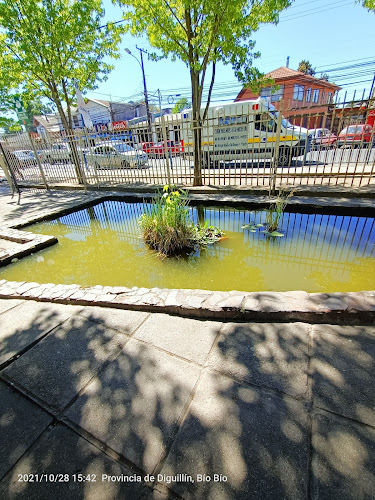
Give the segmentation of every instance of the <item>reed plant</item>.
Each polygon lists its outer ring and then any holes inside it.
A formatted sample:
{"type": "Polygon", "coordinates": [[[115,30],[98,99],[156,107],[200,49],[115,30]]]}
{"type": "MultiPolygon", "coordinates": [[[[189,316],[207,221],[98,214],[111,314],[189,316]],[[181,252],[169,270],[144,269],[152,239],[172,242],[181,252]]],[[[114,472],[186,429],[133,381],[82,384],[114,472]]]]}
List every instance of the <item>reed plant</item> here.
{"type": "Polygon", "coordinates": [[[279,227],[282,216],[291,196],[293,196],[293,190],[287,194],[284,193],[280,190],[274,203],[270,207],[267,214],[266,222],[269,234],[270,233],[276,232],[279,227]]]}
{"type": "Polygon", "coordinates": [[[253,221],[240,227],[254,233],[258,231],[258,229],[266,227],[267,228],[259,231],[267,236],[276,237],[282,237],[285,235],[278,231],[283,214],[291,196],[293,196],[293,190],[287,194],[283,193],[281,189],[276,199],[267,211],[265,223],[256,223],[253,221]]]}

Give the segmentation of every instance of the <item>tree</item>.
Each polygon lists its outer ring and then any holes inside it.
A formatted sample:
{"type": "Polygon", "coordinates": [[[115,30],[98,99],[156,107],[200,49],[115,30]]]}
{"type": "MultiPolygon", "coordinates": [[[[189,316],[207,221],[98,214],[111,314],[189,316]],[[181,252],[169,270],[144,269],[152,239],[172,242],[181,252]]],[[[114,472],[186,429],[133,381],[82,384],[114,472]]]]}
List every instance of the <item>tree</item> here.
{"type": "Polygon", "coordinates": [[[0,128],[3,129],[4,133],[7,134],[21,131],[22,129],[21,125],[18,122],[11,118],[3,117],[5,116],[0,116],[0,128]]]}
{"type": "Polygon", "coordinates": [[[183,110],[191,107],[191,104],[187,98],[182,98],[178,100],[172,110],[172,113],[178,113],[183,110]]]}
{"type": "Polygon", "coordinates": [[[375,0],[362,0],[362,5],[369,10],[375,11],[375,0]]]}
{"type": "MultiPolygon", "coordinates": [[[[96,82],[104,79],[112,67],[103,59],[107,56],[119,57],[118,45],[122,29],[111,24],[100,30],[101,20],[105,14],[100,0],[13,0],[0,0],[0,25],[3,51],[0,57],[0,80],[11,87],[17,84],[21,85],[24,93],[31,101],[36,97],[45,97],[55,103],[64,128],[68,133],[73,127],[71,108],[75,93],[73,82],[75,78],[83,89],[94,89],[96,82]],[[67,106],[64,111],[63,102],[67,106]]],[[[79,156],[74,155],[75,146],[72,142],[73,158],[79,173],[79,156]]]]}
{"type": "Polygon", "coordinates": [[[327,73],[323,73],[320,78],[322,80],[329,81],[329,77],[327,73]]]}
{"type": "Polygon", "coordinates": [[[290,5],[291,0],[260,0],[256,2],[249,0],[115,0],[126,8],[123,17],[126,23],[126,28],[134,35],[139,36],[147,34],[150,45],[161,51],[161,56],[154,54],[150,55],[156,60],[160,57],[170,57],[174,60],[179,59],[186,63],[190,74],[192,105],[192,121],[194,140],[194,185],[202,185],[201,164],[202,160],[201,137],[201,129],[206,119],[214,82],[217,63],[231,64],[236,76],[241,82],[254,84],[254,89],[264,83],[259,81],[262,75],[252,64],[254,58],[259,57],[260,54],[254,51],[255,42],[249,37],[259,28],[261,23],[278,23],[278,13],[290,5]],[[208,89],[208,98],[205,108],[201,110],[203,91],[208,68],[212,66],[212,73],[208,89]]]}
{"type": "Polygon", "coordinates": [[[299,71],[308,75],[314,76],[316,72],[314,68],[312,67],[311,63],[307,60],[303,60],[299,63],[298,70],[299,71]]]}

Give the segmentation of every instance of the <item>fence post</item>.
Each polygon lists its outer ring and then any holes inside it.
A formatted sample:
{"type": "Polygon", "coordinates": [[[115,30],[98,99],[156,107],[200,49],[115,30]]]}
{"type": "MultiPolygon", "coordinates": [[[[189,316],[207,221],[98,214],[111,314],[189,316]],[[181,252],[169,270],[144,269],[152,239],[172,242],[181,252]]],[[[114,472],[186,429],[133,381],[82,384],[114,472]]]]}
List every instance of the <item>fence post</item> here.
{"type": "Polygon", "coordinates": [[[36,149],[30,132],[28,132],[28,134],[31,146],[34,153],[35,158],[38,165],[39,170],[43,180],[43,182],[47,190],[49,190],[49,187],[44,173],[42,167],[38,154],[36,149]]]}
{"type": "Polygon", "coordinates": [[[167,173],[168,185],[172,184],[171,183],[171,174],[170,159],[168,155],[168,149],[167,151],[168,145],[167,146],[168,141],[167,138],[165,120],[164,115],[162,115],[161,118],[161,125],[163,138],[164,144],[164,154],[167,164],[167,173]]]}
{"type": "Polygon", "coordinates": [[[279,108],[277,121],[276,132],[275,146],[273,160],[271,171],[269,191],[269,196],[274,195],[275,193],[277,169],[280,145],[281,125],[282,119],[283,99],[281,99],[279,108]]]}
{"type": "Polygon", "coordinates": [[[2,159],[1,165],[0,165],[3,169],[4,173],[11,188],[12,192],[12,199],[13,197],[15,192],[19,193],[18,194],[18,203],[19,205],[21,193],[18,185],[17,180],[13,172],[10,164],[3,148],[3,146],[1,142],[0,143],[0,159],[2,159]]]}

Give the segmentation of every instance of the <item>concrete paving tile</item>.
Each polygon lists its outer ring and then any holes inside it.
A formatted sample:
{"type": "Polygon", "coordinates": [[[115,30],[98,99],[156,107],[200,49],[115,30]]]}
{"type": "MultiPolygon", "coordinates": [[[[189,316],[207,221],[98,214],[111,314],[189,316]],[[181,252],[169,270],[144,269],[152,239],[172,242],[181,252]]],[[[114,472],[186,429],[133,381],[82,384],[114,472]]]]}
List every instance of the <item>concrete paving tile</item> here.
{"type": "Polygon", "coordinates": [[[317,406],[370,425],[375,426],[375,327],[365,326],[314,325],[313,329],[314,341],[314,354],[311,365],[313,376],[313,403],[317,406]]]}
{"type": "Polygon", "coordinates": [[[303,396],[307,394],[308,370],[309,325],[301,323],[263,323],[228,323],[223,326],[222,333],[215,344],[208,359],[208,365],[221,372],[249,382],[277,389],[285,392],[294,396],[303,396]]]}
{"type": "Polygon", "coordinates": [[[207,321],[203,321],[164,314],[152,314],[139,329],[134,336],[137,338],[149,342],[172,353],[193,361],[203,365],[222,324],[221,322],[207,321]]]}
{"type": "MultiPolygon", "coordinates": [[[[45,303],[26,300],[22,302],[14,308],[3,312],[0,316],[0,366],[4,363],[58,325],[66,320],[72,315],[78,312],[82,307],[76,306],[45,303]]],[[[6,302],[13,302],[11,299],[6,302]]]]}
{"type": "Polygon", "coordinates": [[[51,423],[52,418],[38,407],[26,398],[13,390],[8,386],[0,381],[0,481],[7,472],[33,443],[43,431],[51,423]]]}
{"type": "Polygon", "coordinates": [[[89,307],[85,307],[80,314],[85,317],[93,321],[95,321],[107,327],[125,333],[130,336],[147,317],[150,313],[143,312],[111,308],[95,307],[89,307]]]}
{"type": "MultiPolygon", "coordinates": [[[[0,299],[0,314],[24,302],[24,301],[16,299],[0,299]]],[[[1,317],[0,320],[1,322],[1,317]]]]}
{"type": "Polygon", "coordinates": [[[100,324],[90,321],[83,317],[76,315],[58,327],[46,337],[10,365],[2,372],[3,376],[39,398],[52,408],[58,410],[63,409],[69,402],[89,381],[108,358],[116,354],[125,344],[129,337],[125,335],[109,329],[100,324]]]}
{"type": "Polygon", "coordinates": [[[375,429],[340,418],[336,418],[331,414],[317,414],[313,422],[312,451],[312,492],[311,497],[315,500],[329,500],[339,498],[343,500],[367,500],[375,498],[375,429]]]}
{"type": "Polygon", "coordinates": [[[250,387],[238,383],[227,377],[207,371],[200,381],[199,386],[188,413],[160,473],[159,479],[164,483],[171,481],[170,487],[185,499],[230,500],[261,500],[286,498],[299,500],[307,498],[309,453],[308,438],[308,418],[303,405],[289,397],[280,398],[250,387]],[[178,474],[191,476],[193,482],[178,474]]]}
{"type": "Polygon", "coordinates": [[[140,475],[128,470],[81,437],[64,426],[58,425],[49,433],[42,436],[38,441],[10,472],[4,479],[0,485],[0,497],[4,500],[32,500],[49,499],[67,500],[78,499],[101,500],[123,500],[142,499],[148,488],[143,483],[129,480],[129,478],[140,475]],[[46,474],[48,479],[59,478],[55,481],[47,480],[30,482],[18,481],[19,475],[46,474]],[[109,481],[108,476],[116,476],[119,480],[109,481]],[[80,481],[81,477],[85,477],[86,481],[80,481]]]}
{"type": "Polygon", "coordinates": [[[132,338],[128,343],[121,354],[89,384],[83,393],[66,413],[66,418],[84,429],[145,471],[151,473],[158,462],[165,449],[167,439],[176,429],[176,424],[190,396],[200,371],[196,366],[151,347],[132,338]]]}

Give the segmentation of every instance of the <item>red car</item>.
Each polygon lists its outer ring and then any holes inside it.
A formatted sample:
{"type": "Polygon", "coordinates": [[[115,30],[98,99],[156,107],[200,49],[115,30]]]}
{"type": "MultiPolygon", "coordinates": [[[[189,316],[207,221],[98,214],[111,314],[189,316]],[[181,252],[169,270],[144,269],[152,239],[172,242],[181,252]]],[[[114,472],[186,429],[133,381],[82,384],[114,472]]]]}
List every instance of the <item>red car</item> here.
{"type": "Polygon", "coordinates": [[[308,135],[311,142],[311,149],[319,149],[328,148],[335,145],[337,139],[336,135],[332,133],[329,129],[323,128],[318,128],[314,129],[308,129],[308,135]]]}
{"type": "Polygon", "coordinates": [[[375,131],[370,125],[362,124],[355,125],[350,125],[342,130],[339,135],[337,139],[337,143],[338,147],[348,145],[358,146],[362,145],[365,147],[371,145],[371,148],[374,144],[374,135],[375,131]]]}
{"type": "MultiPolygon", "coordinates": [[[[147,153],[151,157],[160,158],[164,157],[165,153],[165,145],[164,140],[160,142],[155,144],[150,142],[142,143],[143,151],[147,153]]],[[[177,155],[184,151],[182,144],[171,141],[167,141],[167,151],[172,155],[177,155]]]]}

